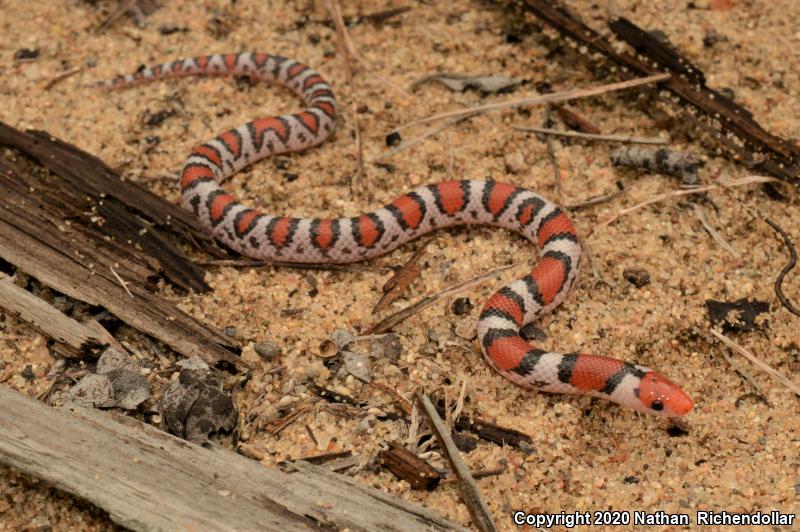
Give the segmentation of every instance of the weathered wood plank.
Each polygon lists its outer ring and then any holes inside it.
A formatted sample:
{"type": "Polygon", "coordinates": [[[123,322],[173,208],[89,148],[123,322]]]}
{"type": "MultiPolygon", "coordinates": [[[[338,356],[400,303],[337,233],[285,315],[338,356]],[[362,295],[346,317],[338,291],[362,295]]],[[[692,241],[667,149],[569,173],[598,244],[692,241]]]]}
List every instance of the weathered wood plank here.
{"type": "MultiPolygon", "coordinates": [[[[203,291],[208,289],[203,280],[204,271],[185,257],[151,225],[143,222],[140,217],[149,220],[165,231],[171,231],[213,252],[212,237],[197,224],[190,212],[166,201],[133,182],[127,181],[96,157],[40,131],[23,132],[0,122],[0,145],[10,146],[35,159],[59,178],[55,182],[45,183],[39,174],[29,173],[26,177],[30,186],[40,188],[37,192],[46,200],[51,187],[58,193],[69,195],[72,191],[82,196],[85,206],[67,202],[60,214],[72,217],[76,223],[91,227],[93,223],[85,224],[87,218],[75,215],[94,210],[96,215],[105,219],[105,234],[123,244],[134,244],[140,256],[144,255],[159,264],[165,277],[171,282],[188,290],[203,291]]],[[[60,207],[59,203],[50,201],[50,205],[60,207]]]]}
{"type": "Polygon", "coordinates": [[[179,439],[133,419],[74,406],[52,408],[0,385],[0,462],[51,483],[106,510],[115,522],[135,530],[341,530],[464,530],[458,525],[448,521],[423,508],[307,463],[294,464],[295,473],[285,474],[224,450],[208,449],[179,439]]]}
{"type": "Polygon", "coordinates": [[[68,255],[41,242],[34,236],[24,232],[2,220],[0,215],[0,257],[47,285],[69,296],[93,305],[102,306],[127,324],[156,338],[186,357],[198,356],[213,366],[223,362],[233,367],[243,367],[244,363],[238,357],[230,340],[205,326],[170,303],[151,293],[136,283],[128,283],[127,290],[116,281],[108,278],[106,273],[85,267],[68,255]]]}
{"type": "Polygon", "coordinates": [[[48,337],[69,347],[75,355],[86,354],[99,349],[106,343],[99,334],[64,314],[41,299],[15,284],[4,274],[0,273],[0,308],[12,315],[32,325],[48,337]]]}
{"type": "Polygon", "coordinates": [[[0,144],[22,145],[69,178],[62,179],[42,171],[39,165],[24,157],[6,152],[0,159],[0,257],[50,287],[70,297],[104,308],[129,325],[161,341],[183,356],[198,356],[213,366],[247,368],[238,356],[240,347],[231,339],[201,323],[151,291],[166,261],[172,271],[186,270],[186,276],[177,272],[172,278],[183,278],[184,287],[202,287],[189,267],[199,269],[175,253],[153,255],[146,250],[168,244],[160,237],[154,236],[150,227],[112,198],[102,199],[106,192],[96,187],[106,186],[95,174],[90,184],[80,182],[80,170],[97,174],[99,163],[91,156],[57,142],[31,137],[0,123],[0,144]]]}

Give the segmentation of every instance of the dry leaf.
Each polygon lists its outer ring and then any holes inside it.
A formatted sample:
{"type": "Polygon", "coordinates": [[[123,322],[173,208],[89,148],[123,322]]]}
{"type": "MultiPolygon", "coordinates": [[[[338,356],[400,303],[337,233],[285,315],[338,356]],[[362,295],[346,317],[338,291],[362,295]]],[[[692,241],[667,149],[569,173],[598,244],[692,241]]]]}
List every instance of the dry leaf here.
{"type": "Polygon", "coordinates": [[[423,244],[420,248],[408,262],[386,282],[383,288],[384,294],[372,310],[373,314],[377,313],[384,309],[391,303],[400,297],[419,275],[421,271],[418,261],[424,255],[425,245],[423,244]]]}
{"type": "Polygon", "coordinates": [[[479,90],[484,93],[491,94],[502,92],[510,92],[523,80],[497,75],[467,75],[444,73],[440,73],[424,77],[416,81],[412,85],[412,89],[421,84],[431,81],[437,81],[444,85],[451,90],[457,92],[463,92],[469,89],[479,90]]]}

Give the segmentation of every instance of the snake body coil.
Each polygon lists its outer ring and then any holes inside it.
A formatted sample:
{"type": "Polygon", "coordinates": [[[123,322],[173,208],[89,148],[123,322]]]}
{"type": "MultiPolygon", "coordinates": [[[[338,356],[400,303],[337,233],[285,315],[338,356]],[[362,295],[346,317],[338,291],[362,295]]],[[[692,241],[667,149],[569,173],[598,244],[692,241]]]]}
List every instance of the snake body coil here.
{"type": "Polygon", "coordinates": [[[534,348],[519,335],[520,328],[560,304],[577,277],[581,249],[574,226],[560,208],[537,193],[512,185],[491,181],[464,180],[443,182],[420,187],[403,195],[377,211],[350,218],[293,218],[263,214],[247,207],[222,189],[218,183],[255,161],[275,154],[299,151],[324,142],[335,129],[336,103],[331,88],[317,72],[294,60],[262,53],[242,53],[198,57],[175,61],[99,83],[112,89],[161,78],[196,75],[236,75],[287,86],[302,98],[309,107],[299,113],[261,118],[230,130],[194,148],[182,168],[180,181],[183,203],[215,237],[237,252],[256,259],[322,263],[349,263],[382,255],[431,230],[461,225],[487,224],[517,232],[540,247],[540,260],[529,274],[500,289],[485,304],[478,320],[478,340],[485,358],[497,371],[515,383],[547,392],[581,394],[601,397],[645,413],[675,417],[688,413],[694,405],[686,393],[658,372],[614,358],[585,354],[561,354],[534,348]]]}

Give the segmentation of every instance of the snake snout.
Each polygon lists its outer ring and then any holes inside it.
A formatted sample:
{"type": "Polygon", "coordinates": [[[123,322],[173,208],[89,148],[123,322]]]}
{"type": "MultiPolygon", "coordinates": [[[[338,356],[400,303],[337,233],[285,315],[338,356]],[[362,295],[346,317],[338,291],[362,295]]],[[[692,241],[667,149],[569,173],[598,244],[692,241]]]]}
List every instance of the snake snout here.
{"type": "Polygon", "coordinates": [[[639,391],[639,399],[649,413],[669,417],[680,417],[691,411],[694,405],[692,399],[680,387],[658,372],[650,371],[643,376],[639,391]]]}

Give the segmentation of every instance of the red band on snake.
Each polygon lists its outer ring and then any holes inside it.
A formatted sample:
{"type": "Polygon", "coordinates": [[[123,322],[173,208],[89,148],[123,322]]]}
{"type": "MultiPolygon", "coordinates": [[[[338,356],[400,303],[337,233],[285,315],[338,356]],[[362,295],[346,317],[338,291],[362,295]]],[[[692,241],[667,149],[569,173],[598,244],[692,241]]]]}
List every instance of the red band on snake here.
{"type": "Polygon", "coordinates": [[[403,195],[377,211],[350,218],[291,218],[266,214],[247,207],[222,189],[219,183],[251,163],[275,154],[299,151],[324,142],[334,130],[337,106],[331,88],[316,71],[294,60],[259,52],[205,56],[175,61],[100,83],[114,88],[162,78],[196,75],[236,75],[287,86],[303,99],[309,108],[295,114],[260,118],[230,130],[193,149],[181,170],[180,181],[183,203],[216,238],[239,253],[257,259],[312,263],[344,263],[360,261],[384,254],[432,230],[461,225],[483,224],[501,227],[518,233],[540,247],[540,260],[529,274],[500,289],[483,307],[478,322],[478,342],[487,361],[502,375],[517,384],[546,392],[580,394],[603,398],[645,413],[673,417],[683,416],[694,407],[691,398],[677,385],[656,371],[614,358],[585,354],[560,354],[533,347],[520,336],[520,328],[560,304],[577,278],[581,249],[574,226],[563,211],[546,198],[524,188],[492,181],[465,180],[443,182],[420,187],[403,195]]]}

